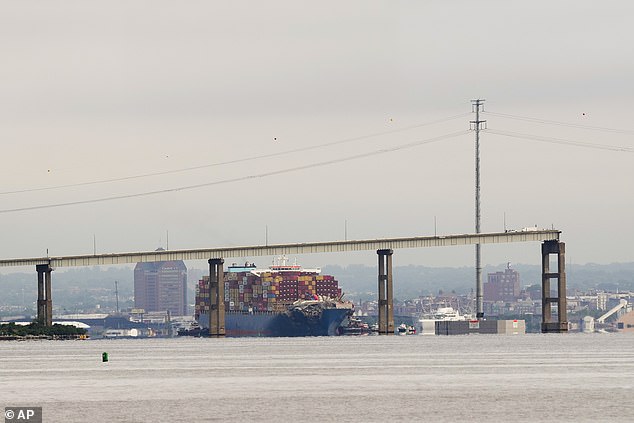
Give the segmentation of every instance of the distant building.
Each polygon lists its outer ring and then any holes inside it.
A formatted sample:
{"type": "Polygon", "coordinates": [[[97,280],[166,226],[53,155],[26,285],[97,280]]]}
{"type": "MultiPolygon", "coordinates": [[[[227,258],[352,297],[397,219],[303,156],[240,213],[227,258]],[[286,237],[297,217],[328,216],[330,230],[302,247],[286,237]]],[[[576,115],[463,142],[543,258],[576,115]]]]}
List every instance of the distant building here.
{"type": "Polygon", "coordinates": [[[484,285],[484,301],[489,301],[493,302],[498,301],[514,301],[519,298],[520,292],[520,274],[515,270],[510,268],[510,263],[503,272],[488,273],[488,281],[484,285]]]}
{"type": "Polygon", "coordinates": [[[177,261],[168,261],[148,263],[137,263],[134,272],[134,294],[135,308],[139,309],[143,309],[147,312],[162,312],[169,311],[171,315],[176,316],[187,315],[187,297],[186,293],[187,285],[187,269],[183,261],[179,260],[177,261]]]}
{"type": "Polygon", "coordinates": [[[600,292],[602,293],[597,293],[596,300],[597,298],[597,310],[599,310],[603,311],[608,309],[608,305],[609,295],[604,292],[600,292]]]}

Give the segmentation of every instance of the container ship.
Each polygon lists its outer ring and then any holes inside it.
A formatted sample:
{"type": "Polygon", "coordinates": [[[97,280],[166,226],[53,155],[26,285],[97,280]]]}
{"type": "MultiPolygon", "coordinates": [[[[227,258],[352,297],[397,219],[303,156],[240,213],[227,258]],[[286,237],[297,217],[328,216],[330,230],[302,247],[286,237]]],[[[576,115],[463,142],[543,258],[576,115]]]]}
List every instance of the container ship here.
{"type": "MultiPolygon", "coordinates": [[[[330,336],[337,335],[339,326],[346,317],[352,315],[354,306],[351,302],[342,300],[342,293],[334,276],[322,275],[320,268],[306,269],[296,264],[288,264],[287,257],[279,257],[272,265],[265,269],[258,269],[254,264],[246,263],[242,265],[232,264],[225,272],[225,332],[228,337],[251,336],[288,336],[330,336]]],[[[209,278],[205,277],[198,282],[196,293],[195,316],[198,328],[180,334],[204,335],[209,326],[209,278]]]]}

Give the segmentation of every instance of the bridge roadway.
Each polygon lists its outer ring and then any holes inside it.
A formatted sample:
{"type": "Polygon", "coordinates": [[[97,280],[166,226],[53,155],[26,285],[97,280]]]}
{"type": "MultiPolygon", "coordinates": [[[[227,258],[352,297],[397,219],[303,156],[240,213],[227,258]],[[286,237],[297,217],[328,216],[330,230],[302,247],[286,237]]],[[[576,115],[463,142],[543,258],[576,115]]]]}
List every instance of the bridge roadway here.
{"type": "Polygon", "coordinates": [[[552,230],[514,231],[495,233],[466,234],[438,236],[427,236],[340,241],[297,243],[230,247],[119,253],[30,258],[0,259],[0,267],[42,265],[48,265],[54,268],[105,265],[135,264],[139,262],[151,262],[177,260],[207,260],[211,258],[228,258],[308,254],[313,253],[326,253],[411,248],[459,246],[479,244],[493,244],[517,242],[533,242],[558,240],[562,231],[552,230]]]}
{"type": "Polygon", "coordinates": [[[283,244],[180,250],[166,250],[143,252],[7,259],[0,260],[0,267],[35,265],[38,277],[37,320],[45,325],[52,325],[51,271],[58,267],[132,264],[136,263],[178,260],[208,260],[210,268],[209,321],[209,336],[220,337],[225,336],[224,279],[223,258],[310,254],[376,250],[379,259],[378,268],[378,318],[380,334],[394,334],[392,257],[393,249],[458,246],[500,243],[542,241],[542,287],[543,295],[542,332],[562,332],[567,330],[565,295],[565,245],[559,242],[560,231],[552,229],[438,236],[428,236],[358,240],[283,244]],[[549,272],[549,254],[558,254],[558,272],[549,272]],[[550,297],[550,281],[554,278],[558,279],[558,297],[550,297]],[[560,311],[557,323],[551,321],[551,304],[556,302],[560,311]]]}

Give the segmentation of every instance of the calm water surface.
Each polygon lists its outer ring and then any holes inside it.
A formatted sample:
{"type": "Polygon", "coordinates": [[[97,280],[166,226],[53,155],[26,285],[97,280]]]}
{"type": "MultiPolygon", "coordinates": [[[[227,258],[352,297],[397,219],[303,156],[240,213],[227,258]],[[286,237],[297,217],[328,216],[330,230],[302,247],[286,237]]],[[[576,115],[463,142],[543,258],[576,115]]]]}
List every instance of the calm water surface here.
{"type": "Polygon", "coordinates": [[[438,422],[581,421],[634,421],[634,336],[626,334],[518,335],[514,336],[477,335],[448,337],[401,336],[385,337],[274,338],[209,339],[189,338],[130,340],[0,342],[0,406],[43,406],[44,422],[152,422],[263,421],[296,422],[329,421],[345,422],[428,421],[438,422]],[[101,354],[109,352],[109,363],[101,363],[101,354]]]}

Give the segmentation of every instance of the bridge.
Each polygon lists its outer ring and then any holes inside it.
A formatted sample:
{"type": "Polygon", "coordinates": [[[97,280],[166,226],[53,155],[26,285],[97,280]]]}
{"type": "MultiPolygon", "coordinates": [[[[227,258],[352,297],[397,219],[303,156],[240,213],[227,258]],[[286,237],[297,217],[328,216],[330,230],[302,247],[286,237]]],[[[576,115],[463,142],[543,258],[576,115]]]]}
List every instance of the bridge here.
{"type": "MultiPolygon", "coordinates": [[[[51,273],[55,268],[103,265],[115,265],[177,260],[208,260],[210,267],[210,335],[215,336],[224,336],[224,275],[223,268],[224,258],[228,258],[346,252],[376,250],[378,256],[379,332],[385,334],[394,333],[393,308],[393,296],[392,257],[394,249],[442,247],[520,242],[542,242],[542,332],[563,332],[567,330],[565,287],[565,245],[559,241],[561,230],[542,230],[515,231],[437,236],[426,236],[356,240],[278,244],[232,247],[171,250],[29,258],[0,259],[0,267],[19,266],[35,266],[38,278],[37,320],[46,325],[52,325],[51,273]],[[558,272],[549,272],[549,254],[558,254],[558,272]],[[550,297],[550,279],[558,279],[558,297],[550,297]],[[558,304],[558,322],[552,322],[551,303],[558,304]]],[[[482,295],[481,287],[477,292],[482,295]]]]}

